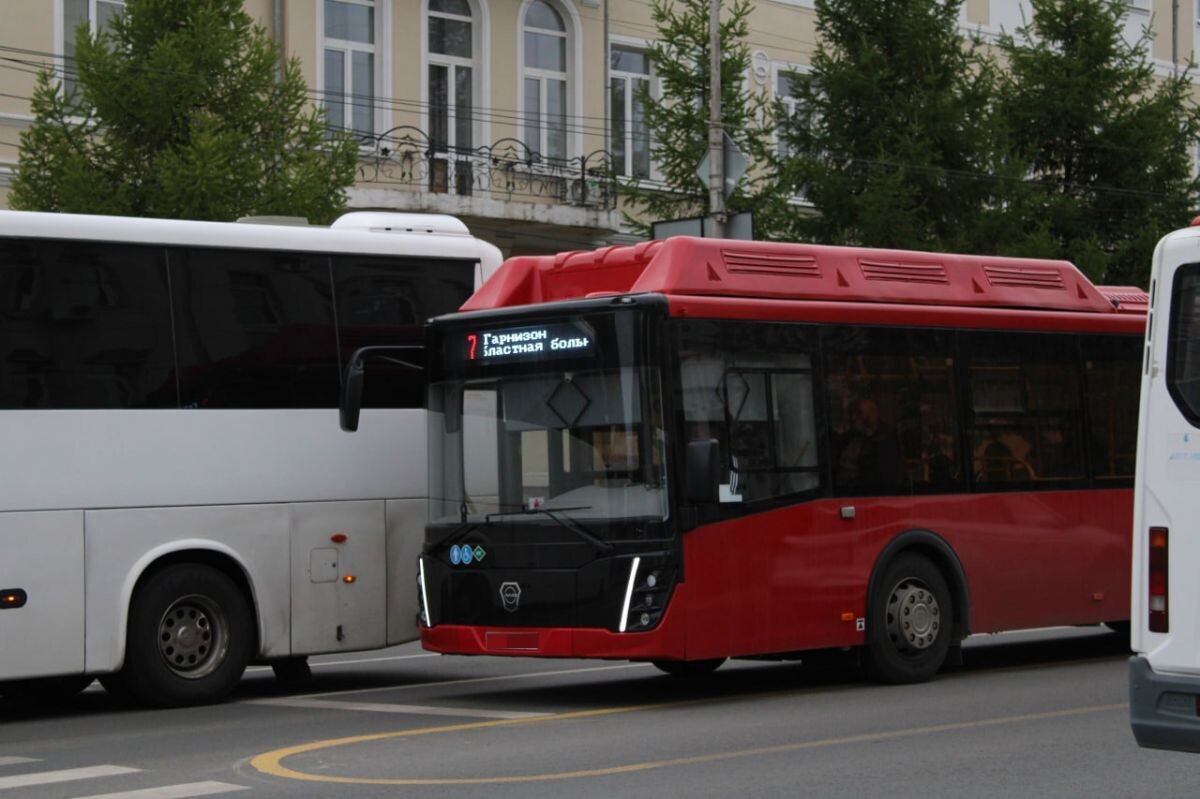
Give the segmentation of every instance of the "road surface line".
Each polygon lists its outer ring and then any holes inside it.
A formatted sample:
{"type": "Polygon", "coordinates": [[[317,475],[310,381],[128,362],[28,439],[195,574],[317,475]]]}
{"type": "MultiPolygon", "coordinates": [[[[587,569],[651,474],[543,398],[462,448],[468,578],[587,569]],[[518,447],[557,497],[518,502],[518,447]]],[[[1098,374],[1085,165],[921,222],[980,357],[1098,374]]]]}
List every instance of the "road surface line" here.
{"type": "Polygon", "coordinates": [[[26,757],[14,756],[0,756],[0,767],[12,765],[36,762],[39,762],[39,759],[26,757]]]}
{"type": "Polygon", "coordinates": [[[81,780],[99,777],[112,776],[139,772],[141,769],[109,765],[96,766],[0,777],[0,790],[4,790],[81,780]]]}
{"type": "Polygon", "coordinates": [[[387,713],[441,716],[486,718],[511,720],[533,718],[552,714],[544,712],[529,712],[449,707],[337,701],[331,700],[282,697],[275,699],[258,701],[255,703],[276,706],[331,710],[363,711],[387,713]]]}
{"type": "Polygon", "coordinates": [[[249,790],[248,786],[244,786],[214,781],[199,782],[113,793],[109,793],[75,798],[79,799],[189,799],[196,797],[249,790]]]}
{"type": "Polygon", "coordinates": [[[380,733],[314,742],[261,754],[251,759],[251,765],[262,773],[283,778],[312,782],[349,784],[405,786],[482,785],[541,782],[608,776],[742,758],[763,756],[836,746],[879,742],[940,733],[970,730],[1129,709],[1126,703],[1087,706],[1060,710],[908,728],[882,732],[837,737],[740,750],[566,772],[470,778],[370,778],[306,773],[283,766],[282,761],[288,757],[341,746],[414,736],[482,729],[493,727],[577,719],[673,707],[685,704],[700,704],[703,699],[681,702],[611,708],[560,714],[519,721],[496,721],[380,733]]]}

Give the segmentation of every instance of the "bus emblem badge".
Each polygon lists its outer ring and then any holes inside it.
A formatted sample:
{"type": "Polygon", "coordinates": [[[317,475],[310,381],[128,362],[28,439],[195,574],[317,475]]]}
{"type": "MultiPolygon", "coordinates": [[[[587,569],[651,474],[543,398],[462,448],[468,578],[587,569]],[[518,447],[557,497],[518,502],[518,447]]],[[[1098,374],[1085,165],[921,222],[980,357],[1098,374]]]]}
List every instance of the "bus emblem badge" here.
{"type": "Polygon", "coordinates": [[[505,610],[509,612],[514,612],[518,609],[521,595],[521,589],[518,582],[505,582],[500,585],[499,593],[505,610]]]}

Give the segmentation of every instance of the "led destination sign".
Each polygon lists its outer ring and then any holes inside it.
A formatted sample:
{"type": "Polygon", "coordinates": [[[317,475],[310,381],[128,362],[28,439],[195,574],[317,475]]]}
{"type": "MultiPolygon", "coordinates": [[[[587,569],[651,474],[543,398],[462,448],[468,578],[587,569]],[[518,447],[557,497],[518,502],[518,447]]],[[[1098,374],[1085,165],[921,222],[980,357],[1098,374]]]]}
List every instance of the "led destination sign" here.
{"type": "Polygon", "coordinates": [[[493,363],[505,361],[535,360],[558,357],[574,357],[591,355],[595,347],[595,337],[591,327],[581,322],[576,322],[470,332],[465,333],[465,360],[478,363],[493,363]]]}

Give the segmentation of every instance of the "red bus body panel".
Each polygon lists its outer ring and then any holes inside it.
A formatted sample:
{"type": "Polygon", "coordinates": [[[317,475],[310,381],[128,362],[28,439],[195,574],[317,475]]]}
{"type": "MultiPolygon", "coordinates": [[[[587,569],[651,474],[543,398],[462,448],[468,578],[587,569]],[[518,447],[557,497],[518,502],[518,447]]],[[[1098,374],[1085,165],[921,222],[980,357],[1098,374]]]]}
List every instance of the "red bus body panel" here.
{"type": "MultiPolygon", "coordinates": [[[[443,625],[422,629],[422,645],[433,651],[474,654],[641,659],[702,659],[863,645],[868,585],[884,547],[905,531],[926,531],[940,537],[959,559],[969,604],[968,628],[974,632],[1123,620],[1129,615],[1131,489],[1076,490],[822,499],[702,526],[683,534],[684,574],[658,627],[646,633],[620,633],[588,628],[501,628],[443,625]]],[[[1069,262],[770,243],[678,238],[594,251],[511,258],[461,310],[495,309],[607,294],[654,292],[666,295],[672,317],[1091,333],[1139,334],[1144,328],[1148,297],[1138,288],[1094,286],[1069,262]]]]}

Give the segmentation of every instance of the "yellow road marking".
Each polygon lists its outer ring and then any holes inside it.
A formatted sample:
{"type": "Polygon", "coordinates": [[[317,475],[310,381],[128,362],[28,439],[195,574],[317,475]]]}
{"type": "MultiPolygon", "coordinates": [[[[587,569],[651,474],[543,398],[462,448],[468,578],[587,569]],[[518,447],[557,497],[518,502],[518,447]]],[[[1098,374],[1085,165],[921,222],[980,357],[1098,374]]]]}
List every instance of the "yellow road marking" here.
{"type": "Polygon", "coordinates": [[[251,759],[251,765],[260,772],[277,777],[314,782],[349,784],[407,786],[474,785],[539,782],[625,774],[649,770],[784,753],[850,744],[871,743],[917,736],[990,727],[1127,709],[1127,703],[1096,705],[1060,710],[992,718],[830,738],[584,770],[538,774],[468,778],[376,778],[310,774],[282,766],[283,759],[319,750],[391,739],[510,726],[579,719],[659,709],[697,703],[703,699],[572,712],[526,719],[487,721],[354,736],[308,743],[261,754],[251,759]]]}

